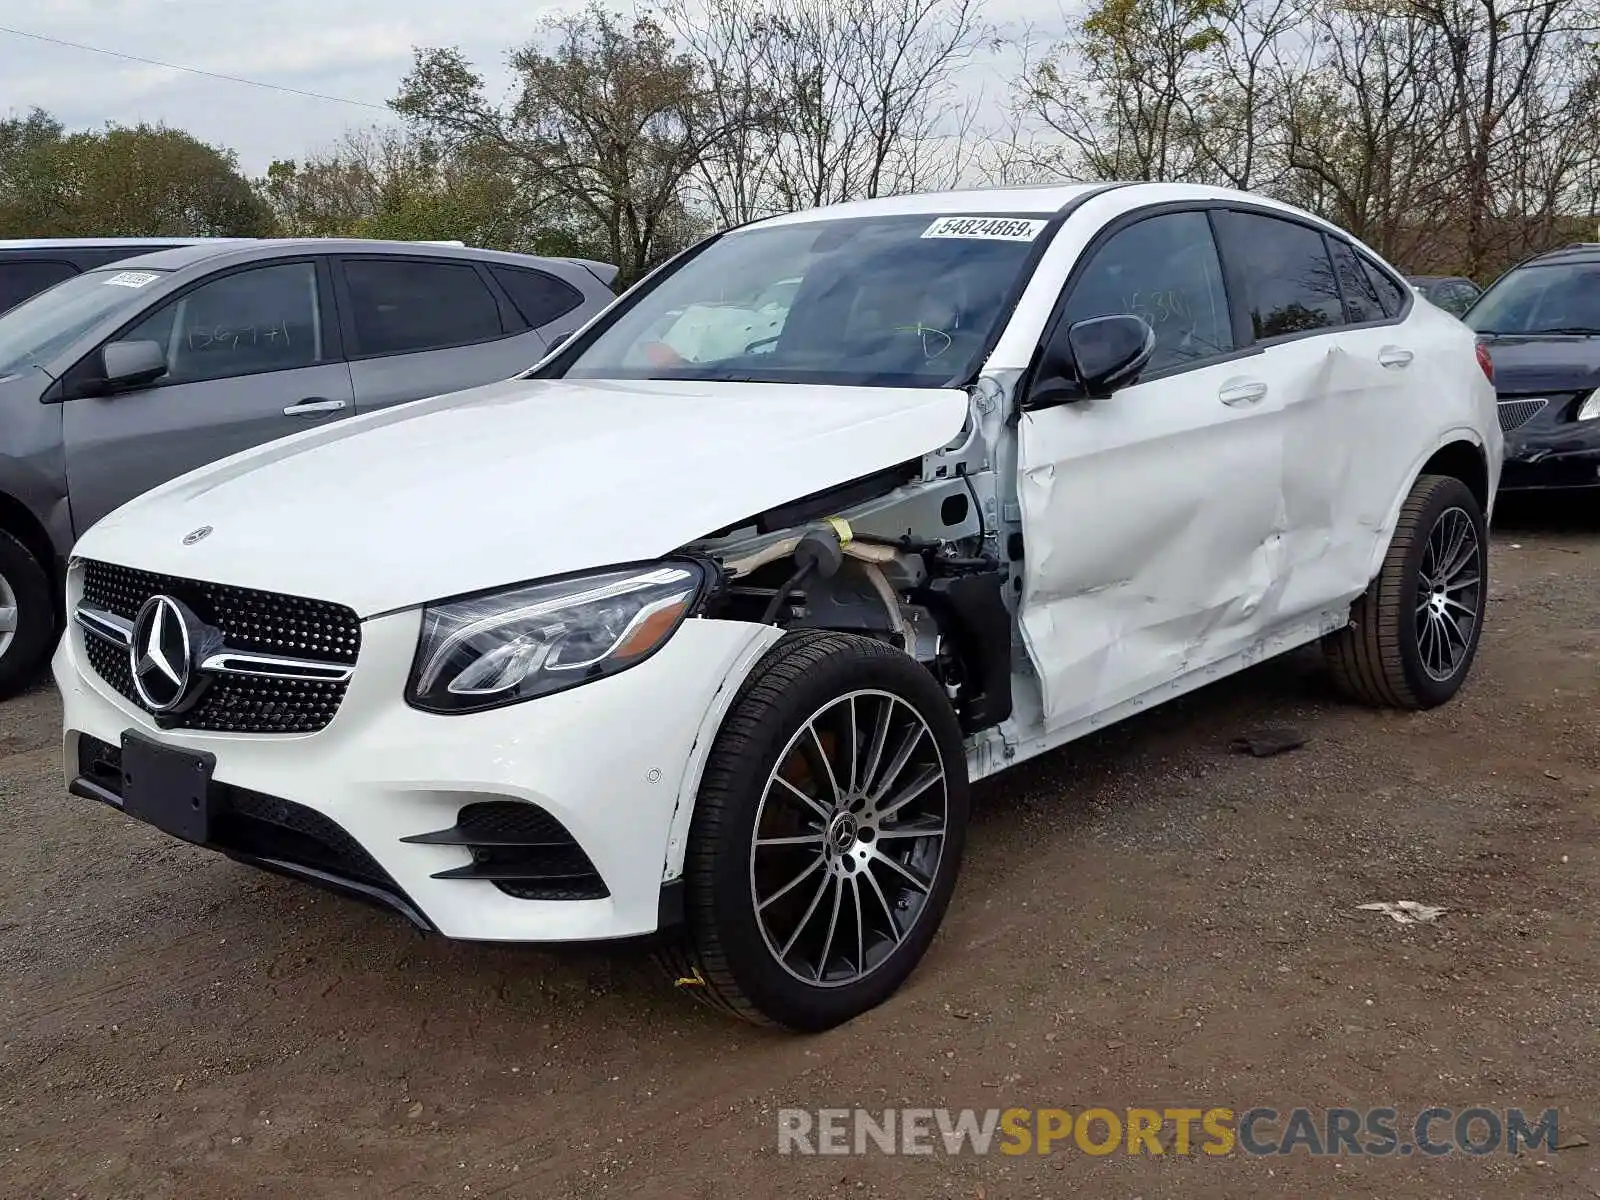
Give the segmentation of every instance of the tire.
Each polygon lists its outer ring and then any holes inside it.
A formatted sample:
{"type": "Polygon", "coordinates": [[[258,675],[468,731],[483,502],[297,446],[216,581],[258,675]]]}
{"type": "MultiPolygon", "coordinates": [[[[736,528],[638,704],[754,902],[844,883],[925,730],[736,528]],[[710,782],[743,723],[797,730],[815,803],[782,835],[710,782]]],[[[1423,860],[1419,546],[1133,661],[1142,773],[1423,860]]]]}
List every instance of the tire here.
{"type": "Polygon", "coordinates": [[[700,786],[685,859],[686,924],[682,937],[658,956],[670,975],[694,996],[747,1021],[811,1033],[839,1025],[887,1000],[910,975],[929,947],[948,907],[963,854],[970,800],[960,727],[945,692],[923,665],[889,645],[862,637],[822,631],[786,635],[759,663],[737,695],[711,749],[700,786]],[[789,838],[789,843],[754,846],[758,822],[765,838],[789,838]],[[859,746],[861,781],[845,746],[859,746]],[[896,812],[889,808],[919,784],[924,786],[896,812]],[[802,796],[824,797],[819,808],[802,796]]]}
{"type": "Polygon", "coordinates": [[[23,544],[0,529],[0,701],[10,698],[34,682],[53,645],[56,629],[56,616],[48,573],[23,544]]]}
{"type": "Polygon", "coordinates": [[[1469,674],[1480,638],[1488,592],[1488,546],[1486,525],[1480,504],[1465,483],[1455,477],[1428,475],[1419,478],[1404,504],[1379,574],[1352,607],[1350,625],[1324,639],[1324,648],[1336,686],[1348,697],[1368,705],[1416,710],[1435,707],[1452,699],[1469,674]]]}

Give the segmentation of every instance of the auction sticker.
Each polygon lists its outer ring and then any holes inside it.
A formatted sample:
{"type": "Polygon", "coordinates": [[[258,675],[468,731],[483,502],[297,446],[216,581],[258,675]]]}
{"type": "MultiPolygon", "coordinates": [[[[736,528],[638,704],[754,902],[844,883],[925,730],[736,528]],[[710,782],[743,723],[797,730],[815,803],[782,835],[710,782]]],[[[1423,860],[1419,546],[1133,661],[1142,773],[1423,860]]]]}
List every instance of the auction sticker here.
{"type": "Polygon", "coordinates": [[[1028,242],[1034,240],[1047,224],[1046,220],[997,216],[957,216],[936,219],[920,236],[924,238],[956,238],[1028,242]]]}
{"type": "Polygon", "coordinates": [[[157,273],[134,271],[125,271],[118,273],[107,280],[107,285],[137,288],[145,286],[159,279],[161,275],[157,273]]]}

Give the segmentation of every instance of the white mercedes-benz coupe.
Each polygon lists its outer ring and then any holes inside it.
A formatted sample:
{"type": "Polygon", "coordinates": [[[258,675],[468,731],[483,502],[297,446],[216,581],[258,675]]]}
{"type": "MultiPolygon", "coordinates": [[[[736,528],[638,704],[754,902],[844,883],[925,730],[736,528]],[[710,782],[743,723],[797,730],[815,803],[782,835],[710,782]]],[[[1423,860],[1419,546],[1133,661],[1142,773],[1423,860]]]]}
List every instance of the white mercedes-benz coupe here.
{"type": "Polygon", "coordinates": [[[522,377],[299,434],[191,473],[120,508],[75,547],[65,600],[72,625],[56,656],[70,791],[236,859],[368,897],[449,938],[547,943],[649,936],[683,989],[744,1017],[804,1031],[834,1026],[889,998],[928,950],[952,897],[968,825],[969,783],[1275,654],[1319,639],[1342,689],[1369,703],[1419,709],[1448,701],[1470,672],[1488,595],[1486,524],[1503,457],[1490,360],[1463,324],[1423,302],[1380,257],[1327,222],[1259,196],[1188,185],[1104,184],[895,197],[785,215],[714,235],[655,271],[522,377]]]}

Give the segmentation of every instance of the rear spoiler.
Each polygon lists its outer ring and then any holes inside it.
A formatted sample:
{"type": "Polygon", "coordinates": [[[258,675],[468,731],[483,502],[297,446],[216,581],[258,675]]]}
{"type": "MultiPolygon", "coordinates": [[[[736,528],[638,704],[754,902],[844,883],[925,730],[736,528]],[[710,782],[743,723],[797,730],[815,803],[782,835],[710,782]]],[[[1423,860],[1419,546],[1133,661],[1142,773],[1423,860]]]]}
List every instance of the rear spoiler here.
{"type": "Polygon", "coordinates": [[[582,267],[601,282],[606,288],[611,289],[613,284],[619,273],[619,266],[594,260],[567,257],[558,260],[582,267]]]}

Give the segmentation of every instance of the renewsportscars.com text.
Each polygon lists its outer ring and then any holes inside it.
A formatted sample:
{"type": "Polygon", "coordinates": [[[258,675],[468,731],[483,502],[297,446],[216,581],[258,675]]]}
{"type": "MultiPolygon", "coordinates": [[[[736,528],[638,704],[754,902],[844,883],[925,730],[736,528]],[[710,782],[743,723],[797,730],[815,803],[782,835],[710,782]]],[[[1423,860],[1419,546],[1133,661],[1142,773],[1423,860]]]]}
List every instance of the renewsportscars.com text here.
{"type": "Polygon", "coordinates": [[[1090,1155],[1228,1155],[1391,1156],[1514,1153],[1535,1148],[1554,1153],[1559,1143],[1558,1110],[1548,1109],[1530,1116],[1520,1109],[1431,1107],[1406,1118],[1395,1107],[1311,1109],[1197,1107],[1084,1109],[1014,1107],[988,1110],[936,1108],[779,1110],[778,1147],[780,1154],[1016,1155],[1074,1153],[1090,1155]]]}

